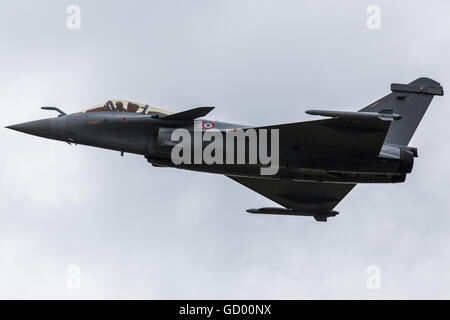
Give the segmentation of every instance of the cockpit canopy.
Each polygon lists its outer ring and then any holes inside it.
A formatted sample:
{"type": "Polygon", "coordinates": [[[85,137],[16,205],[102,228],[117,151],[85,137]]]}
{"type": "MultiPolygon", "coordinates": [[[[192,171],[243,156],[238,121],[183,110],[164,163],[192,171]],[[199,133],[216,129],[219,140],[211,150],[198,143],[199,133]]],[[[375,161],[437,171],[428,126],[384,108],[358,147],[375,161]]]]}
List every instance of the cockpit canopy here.
{"type": "Polygon", "coordinates": [[[109,100],[107,102],[93,106],[83,111],[83,113],[90,112],[118,111],[119,112],[131,112],[135,113],[153,115],[157,114],[166,115],[172,114],[172,112],[154,107],[144,104],[129,101],[125,100],[109,100]]]}

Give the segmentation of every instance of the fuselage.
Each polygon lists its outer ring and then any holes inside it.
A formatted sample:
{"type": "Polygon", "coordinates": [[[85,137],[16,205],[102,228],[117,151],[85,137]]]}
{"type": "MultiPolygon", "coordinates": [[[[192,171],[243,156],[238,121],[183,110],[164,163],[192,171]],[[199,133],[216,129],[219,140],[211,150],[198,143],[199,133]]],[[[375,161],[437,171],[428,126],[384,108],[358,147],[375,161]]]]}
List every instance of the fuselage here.
{"type": "MultiPolygon", "coordinates": [[[[142,154],[151,163],[155,166],[164,167],[174,167],[189,170],[235,176],[256,177],[271,179],[283,179],[303,181],[313,181],[339,183],[387,183],[404,182],[407,173],[411,172],[414,158],[417,154],[416,150],[408,147],[385,144],[377,156],[366,156],[330,149],[323,150],[311,146],[299,147],[297,151],[288,155],[284,153],[283,145],[280,145],[279,168],[275,175],[261,176],[260,171],[262,164],[252,164],[248,163],[240,164],[174,164],[171,158],[171,151],[177,142],[170,139],[174,130],[181,128],[194,132],[194,121],[189,122],[165,120],[155,116],[130,112],[97,111],[75,113],[52,118],[34,121],[16,125],[13,129],[51,139],[72,143],[108,149],[126,153],[142,154]]],[[[212,123],[216,131],[226,132],[230,130],[245,130],[251,126],[206,120],[200,120],[208,123],[212,123]]],[[[245,144],[245,152],[248,153],[249,143],[245,144]]],[[[209,143],[202,141],[203,150],[209,143]]]]}

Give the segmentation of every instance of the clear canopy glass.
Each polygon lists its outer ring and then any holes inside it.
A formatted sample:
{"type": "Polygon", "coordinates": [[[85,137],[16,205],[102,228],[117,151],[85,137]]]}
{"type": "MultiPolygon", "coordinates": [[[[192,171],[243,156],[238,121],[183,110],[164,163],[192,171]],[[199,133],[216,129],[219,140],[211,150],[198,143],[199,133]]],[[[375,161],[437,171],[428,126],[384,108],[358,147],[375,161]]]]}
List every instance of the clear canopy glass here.
{"type": "Polygon", "coordinates": [[[141,103],[133,102],[125,100],[109,100],[107,102],[93,106],[83,111],[84,113],[89,112],[98,112],[111,111],[126,112],[130,112],[144,114],[151,114],[149,115],[160,114],[165,115],[172,114],[172,112],[141,103]]]}

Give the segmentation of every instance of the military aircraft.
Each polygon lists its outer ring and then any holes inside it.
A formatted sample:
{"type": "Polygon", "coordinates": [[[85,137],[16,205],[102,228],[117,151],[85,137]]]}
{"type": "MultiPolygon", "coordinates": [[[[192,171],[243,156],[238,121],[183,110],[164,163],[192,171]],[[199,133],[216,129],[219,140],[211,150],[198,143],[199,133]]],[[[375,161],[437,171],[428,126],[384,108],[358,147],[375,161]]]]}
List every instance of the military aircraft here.
{"type": "Polygon", "coordinates": [[[119,151],[122,156],[125,152],[143,155],[153,166],[178,168],[210,173],[222,174],[272,200],[283,207],[270,207],[246,210],[251,213],[304,216],[313,216],[318,222],[339,214],[334,209],[357,183],[395,183],[404,182],[407,174],[412,171],[414,158],[418,156],[417,148],[407,146],[434,96],[443,94],[443,89],[438,82],[428,78],[420,78],[407,84],[391,84],[391,93],[356,112],[345,111],[309,110],[305,113],[328,118],[319,120],[257,127],[200,119],[208,114],[215,107],[200,107],[176,113],[143,104],[122,100],[111,100],[78,113],[67,114],[56,107],[42,107],[42,109],[58,111],[59,115],[55,117],[13,125],[6,128],[46,138],[119,151]],[[276,162],[276,169],[267,174],[262,174],[262,169],[268,167],[268,161],[249,161],[252,146],[257,144],[260,152],[264,141],[271,148],[272,164],[276,162]],[[210,153],[214,161],[196,157],[195,150],[199,150],[203,156],[209,146],[223,135],[244,133],[240,148],[238,138],[231,140],[232,144],[217,144],[215,150],[210,153]],[[174,140],[174,134],[181,129],[201,137],[199,144],[180,150],[180,138],[174,140]],[[239,157],[238,151],[245,153],[240,161],[224,161],[224,153],[233,153],[228,160],[234,160],[239,157]],[[177,155],[194,161],[174,161],[174,155],[177,155]],[[205,139],[207,132],[214,132],[214,138],[205,139]],[[273,132],[271,141],[267,137],[267,131],[273,132]],[[247,134],[254,131],[256,135],[247,134]]]}

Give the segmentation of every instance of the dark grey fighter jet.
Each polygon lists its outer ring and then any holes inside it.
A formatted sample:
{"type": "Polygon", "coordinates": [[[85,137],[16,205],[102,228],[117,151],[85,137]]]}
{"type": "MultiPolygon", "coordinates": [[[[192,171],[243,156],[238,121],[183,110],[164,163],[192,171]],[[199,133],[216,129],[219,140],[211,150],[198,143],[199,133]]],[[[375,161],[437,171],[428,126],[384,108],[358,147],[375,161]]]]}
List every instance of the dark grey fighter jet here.
{"type": "MultiPolygon", "coordinates": [[[[7,128],[42,137],[77,144],[87,145],[119,151],[144,155],[148,162],[157,167],[172,167],[224,175],[272,200],[282,206],[247,210],[249,213],[312,216],[318,221],[326,221],[328,217],[334,216],[339,213],[333,210],[357,183],[393,183],[404,182],[407,174],[411,172],[418,149],[407,146],[434,96],[443,94],[443,89],[438,82],[428,78],[420,78],[408,84],[391,84],[391,93],[357,112],[309,110],[308,114],[329,117],[321,120],[257,127],[198,119],[207,115],[214,107],[201,107],[177,113],[173,113],[147,105],[121,100],[113,100],[77,113],[67,114],[55,107],[42,107],[59,112],[58,117],[50,118],[13,125],[7,128]],[[195,136],[195,132],[200,132],[201,136],[210,131],[223,136],[231,132],[248,132],[255,129],[257,139],[252,141],[249,134],[244,136],[242,149],[237,148],[238,138],[211,153],[217,161],[206,163],[205,158],[199,161],[176,163],[172,157],[180,139],[174,142],[173,135],[177,129],[184,129],[195,136]],[[236,154],[231,156],[231,160],[236,159],[239,150],[244,150],[246,160],[251,157],[249,149],[256,143],[267,142],[268,148],[274,145],[276,140],[261,139],[261,132],[277,131],[278,144],[277,149],[271,149],[271,153],[277,152],[277,170],[268,175],[262,175],[262,168],[267,167],[267,163],[246,161],[223,161],[224,153],[236,150],[236,154]]],[[[196,151],[194,147],[183,150],[178,155],[192,157],[190,150],[196,151]]],[[[209,142],[203,139],[200,145],[200,152],[206,151],[209,142]]]]}

